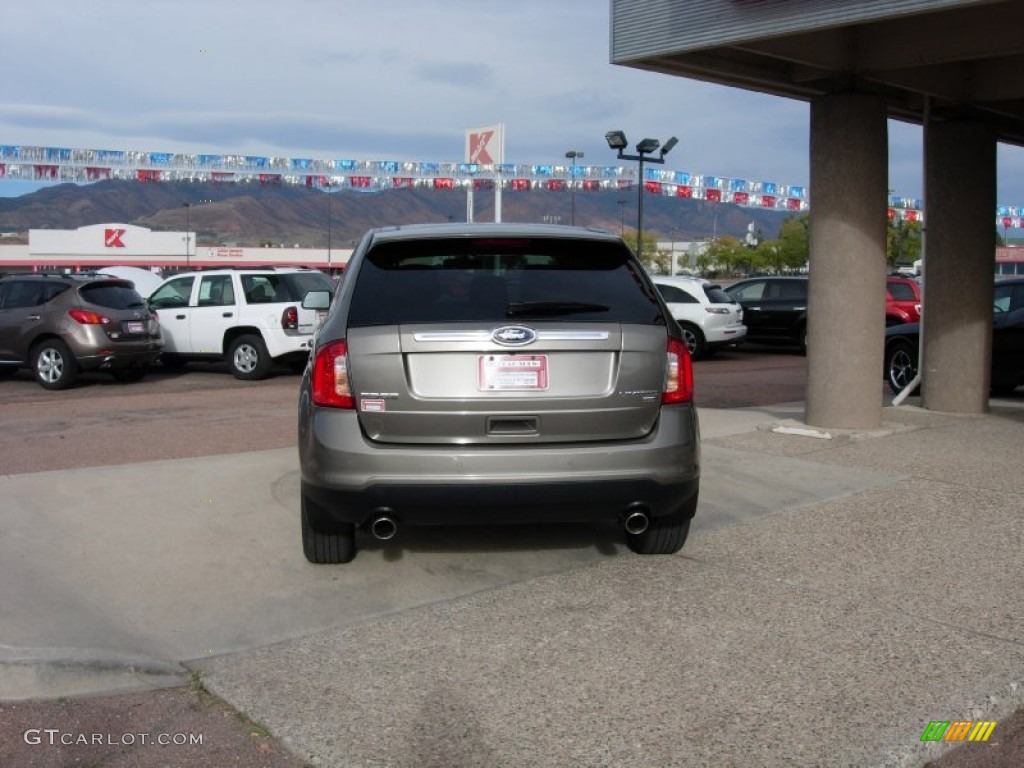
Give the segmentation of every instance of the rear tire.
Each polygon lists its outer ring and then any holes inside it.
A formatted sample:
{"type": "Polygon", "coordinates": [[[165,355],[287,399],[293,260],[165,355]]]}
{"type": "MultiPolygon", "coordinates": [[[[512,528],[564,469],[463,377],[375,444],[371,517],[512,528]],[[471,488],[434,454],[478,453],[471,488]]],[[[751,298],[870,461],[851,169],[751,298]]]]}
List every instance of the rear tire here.
{"type": "Polygon", "coordinates": [[[79,367],[70,350],[64,342],[58,339],[48,339],[36,345],[32,353],[32,366],[37,382],[46,390],[61,390],[73,387],[79,375],[79,367]]]}
{"type": "Polygon", "coordinates": [[[270,370],[272,362],[263,340],[259,335],[248,334],[237,337],[230,345],[228,356],[228,362],[232,373],[238,380],[259,380],[266,377],[270,370]]]}
{"type": "Polygon", "coordinates": [[[682,331],[683,339],[690,353],[691,359],[696,360],[705,357],[706,353],[706,342],[700,329],[695,326],[685,323],[680,323],[680,327],[682,331]]]}
{"type": "MultiPolygon", "coordinates": [[[[910,383],[917,374],[917,368],[918,352],[912,344],[904,340],[898,340],[887,347],[885,354],[885,364],[886,378],[893,393],[898,394],[910,383]]],[[[918,386],[910,395],[916,395],[920,391],[918,386]]]]}
{"type": "Polygon", "coordinates": [[[675,554],[681,550],[688,536],[692,515],[691,509],[695,508],[698,500],[695,496],[689,508],[669,517],[651,518],[648,527],[644,532],[637,534],[626,533],[626,540],[628,548],[635,553],[645,555],[654,555],[675,554]]]}
{"type": "Polygon", "coordinates": [[[339,564],[351,562],[355,555],[355,526],[324,521],[323,515],[315,505],[307,500],[305,494],[300,495],[301,512],[301,526],[303,550],[306,559],[312,564],[339,564]]]}

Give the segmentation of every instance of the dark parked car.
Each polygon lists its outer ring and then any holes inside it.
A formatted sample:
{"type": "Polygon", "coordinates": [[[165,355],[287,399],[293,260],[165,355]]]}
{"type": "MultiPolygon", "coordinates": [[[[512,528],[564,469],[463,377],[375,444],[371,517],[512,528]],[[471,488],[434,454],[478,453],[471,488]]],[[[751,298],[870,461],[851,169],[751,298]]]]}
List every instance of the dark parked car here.
{"type": "MultiPolygon", "coordinates": [[[[745,279],[726,287],[725,292],[743,307],[747,332],[746,341],[785,344],[799,347],[801,352],[806,352],[807,311],[809,278],[805,276],[783,277],[772,276],[745,279]]],[[[920,315],[921,296],[919,285],[915,279],[889,275],[886,279],[886,326],[918,321],[920,315]]]]}
{"type": "MultiPolygon", "coordinates": [[[[1024,278],[1009,278],[998,281],[995,286],[992,349],[991,388],[994,393],[1008,393],[1024,383],[1024,278]]],[[[893,393],[899,393],[915,378],[918,369],[920,325],[913,323],[886,328],[884,374],[893,393]]]]}
{"type": "Polygon", "coordinates": [[[158,319],[129,280],[96,275],[65,275],[36,273],[0,276],[0,376],[12,375],[19,367],[30,367],[40,385],[46,389],[57,390],[73,387],[81,370],[108,370],[118,381],[136,381],[142,378],[151,364],[159,357],[163,343],[158,319]]]}
{"type": "MultiPolygon", "coordinates": [[[[312,358],[300,385],[298,430],[301,477],[301,529],[305,556],[313,563],[344,563],[354,558],[357,527],[385,540],[402,526],[619,520],[631,550],[646,554],[674,553],[683,546],[697,505],[700,468],[699,436],[690,357],[680,330],[637,259],[619,237],[584,228],[514,224],[392,226],[367,233],[351,257],[344,280],[316,337],[312,358]]],[[[317,291],[306,296],[307,309],[326,308],[329,294],[317,291]]]]}
{"type": "Polygon", "coordinates": [[[800,276],[788,277],[769,276],[744,279],[726,287],[725,292],[742,306],[744,323],[747,327],[746,341],[792,345],[797,346],[802,352],[806,352],[807,307],[808,297],[808,278],[800,276]]]}

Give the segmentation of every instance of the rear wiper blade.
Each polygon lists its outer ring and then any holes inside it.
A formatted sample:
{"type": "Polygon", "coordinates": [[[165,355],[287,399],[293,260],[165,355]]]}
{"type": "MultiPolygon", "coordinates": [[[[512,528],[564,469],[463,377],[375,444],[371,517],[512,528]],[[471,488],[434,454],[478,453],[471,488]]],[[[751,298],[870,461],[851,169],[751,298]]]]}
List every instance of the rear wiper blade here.
{"type": "Polygon", "coordinates": [[[526,315],[553,315],[592,312],[605,312],[611,310],[607,305],[579,302],[543,301],[512,303],[507,306],[507,317],[514,317],[526,315]]]}

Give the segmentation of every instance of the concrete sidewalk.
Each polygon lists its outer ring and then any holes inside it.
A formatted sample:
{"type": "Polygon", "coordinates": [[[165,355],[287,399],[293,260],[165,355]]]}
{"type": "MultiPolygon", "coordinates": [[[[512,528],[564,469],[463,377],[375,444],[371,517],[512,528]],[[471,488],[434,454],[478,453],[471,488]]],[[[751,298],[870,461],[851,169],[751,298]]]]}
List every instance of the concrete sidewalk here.
{"type": "Polygon", "coordinates": [[[610,535],[560,531],[512,535],[496,546],[493,531],[411,531],[386,545],[369,544],[348,567],[305,566],[298,548],[295,453],[282,451],[3,478],[5,543],[0,542],[0,577],[16,556],[31,565],[31,585],[70,617],[63,626],[28,596],[4,603],[0,655],[0,698],[80,692],[150,671],[153,684],[199,669],[208,688],[274,732],[294,753],[316,765],[460,766],[918,765],[944,750],[919,738],[931,720],[1000,719],[1024,702],[1024,554],[1024,408],[996,405],[986,417],[950,416],[911,408],[885,409],[885,429],[865,434],[805,430],[798,406],[701,412],[704,452],[701,502],[690,539],[678,557],[634,557],[610,535]],[[117,503],[139,512],[130,518],[99,505],[76,508],[72,543],[85,535],[87,520],[124,525],[105,552],[100,538],[80,557],[71,542],[57,548],[23,526],[26,510],[40,513],[68,505],[65,489],[84,480],[121,489],[143,466],[148,480],[117,503]],[[183,485],[198,501],[184,507],[159,500],[183,485]],[[49,573],[30,556],[37,546],[61,557],[49,573]],[[140,600],[139,594],[173,583],[172,598],[140,600]],[[157,542],[175,557],[160,563],[157,542]],[[123,545],[142,538],[134,554],[123,545]]]}
{"type": "MultiPolygon", "coordinates": [[[[197,665],[212,689],[266,725],[299,755],[319,765],[746,766],[912,766],[944,750],[919,739],[930,720],[1006,718],[1024,699],[1024,621],[1022,595],[1024,410],[995,408],[985,417],[955,417],[905,408],[886,412],[889,429],[875,434],[808,437],[759,429],[723,429],[724,422],[744,414],[705,414],[705,475],[713,487],[716,477],[769,463],[777,473],[850,473],[852,487],[873,476],[870,486],[819,502],[784,505],[745,524],[695,532],[680,556],[669,558],[616,557],[249,652],[205,660],[197,665]]],[[[756,487],[735,490],[756,499],[756,487]]]]}

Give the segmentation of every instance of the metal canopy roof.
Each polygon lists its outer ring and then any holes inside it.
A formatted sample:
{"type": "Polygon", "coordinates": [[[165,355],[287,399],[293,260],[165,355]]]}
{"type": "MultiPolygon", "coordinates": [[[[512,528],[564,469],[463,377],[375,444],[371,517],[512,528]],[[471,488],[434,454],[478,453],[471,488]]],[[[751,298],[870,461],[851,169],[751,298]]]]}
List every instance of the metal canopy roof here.
{"type": "Polygon", "coordinates": [[[850,91],[878,94],[885,98],[890,117],[922,124],[927,96],[932,121],[965,117],[991,123],[1000,141],[1024,146],[1024,0],[865,0],[855,3],[832,0],[612,0],[611,63],[806,100],[828,93],[850,91]]]}

